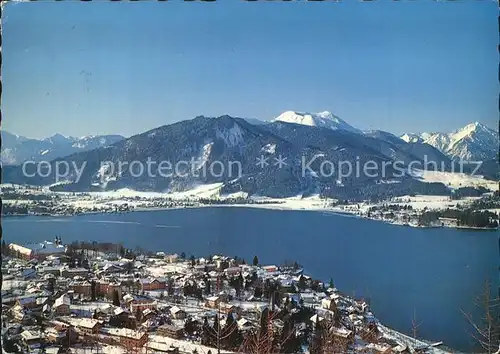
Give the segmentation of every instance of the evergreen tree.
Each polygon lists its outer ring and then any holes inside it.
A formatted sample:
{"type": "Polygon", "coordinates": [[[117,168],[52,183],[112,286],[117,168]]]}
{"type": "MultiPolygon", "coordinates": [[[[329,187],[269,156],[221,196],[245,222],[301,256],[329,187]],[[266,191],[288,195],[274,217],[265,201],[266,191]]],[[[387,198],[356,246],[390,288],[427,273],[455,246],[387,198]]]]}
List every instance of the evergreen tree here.
{"type": "Polygon", "coordinates": [[[227,315],[226,323],[222,331],[223,346],[228,350],[235,349],[239,348],[242,342],[242,337],[237,325],[235,320],[232,312],[227,315]]]}
{"type": "Polygon", "coordinates": [[[292,318],[289,314],[283,318],[284,326],[281,334],[280,345],[280,353],[301,353],[301,347],[299,339],[296,336],[294,325],[292,318]]]}
{"type": "Polygon", "coordinates": [[[95,280],[92,280],[91,283],[91,299],[92,301],[96,301],[97,296],[96,291],[96,285],[97,285],[95,280]]]}
{"type": "Polygon", "coordinates": [[[204,319],[204,321],[202,327],[201,340],[201,344],[206,346],[211,344],[211,329],[206,316],[204,319]]]}
{"type": "Polygon", "coordinates": [[[305,278],[302,274],[299,278],[298,287],[300,290],[304,290],[306,289],[306,285],[305,278]]]}
{"type": "Polygon", "coordinates": [[[210,295],[211,293],[211,283],[209,278],[207,276],[205,279],[205,295],[210,295]]]}
{"type": "Polygon", "coordinates": [[[253,261],[253,265],[256,266],[259,264],[259,260],[257,256],[254,256],[253,261]]]}
{"type": "Polygon", "coordinates": [[[330,288],[334,288],[334,284],[333,279],[330,279],[329,286],[330,288]]]}
{"type": "Polygon", "coordinates": [[[167,285],[167,292],[169,296],[173,296],[174,294],[174,282],[173,278],[169,278],[167,285]]]}
{"type": "Polygon", "coordinates": [[[263,338],[267,335],[268,331],[269,314],[269,310],[270,309],[266,308],[262,311],[260,319],[260,337],[263,338]]]}
{"type": "Polygon", "coordinates": [[[322,347],[323,343],[322,338],[322,326],[320,321],[319,320],[319,316],[317,316],[316,319],[314,331],[313,335],[311,339],[310,348],[310,353],[313,354],[322,354],[322,347]]]}
{"type": "Polygon", "coordinates": [[[221,332],[221,330],[218,315],[217,315],[214,320],[214,322],[211,329],[211,338],[210,343],[211,341],[211,346],[216,347],[218,346],[221,332]]]}
{"type": "Polygon", "coordinates": [[[56,280],[56,279],[52,277],[48,279],[47,291],[48,291],[52,294],[54,293],[56,280]]]}
{"type": "Polygon", "coordinates": [[[258,287],[255,287],[254,292],[254,297],[258,298],[262,297],[262,288],[261,290],[260,286],[256,286],[258,287]]]}
{"type": "Polygon", "coordinates": [[[119,294],[117,290],[114,290],[113,295],[113,302],[112,302],[114,306],[120,306],[120,303],[119,294]]]}

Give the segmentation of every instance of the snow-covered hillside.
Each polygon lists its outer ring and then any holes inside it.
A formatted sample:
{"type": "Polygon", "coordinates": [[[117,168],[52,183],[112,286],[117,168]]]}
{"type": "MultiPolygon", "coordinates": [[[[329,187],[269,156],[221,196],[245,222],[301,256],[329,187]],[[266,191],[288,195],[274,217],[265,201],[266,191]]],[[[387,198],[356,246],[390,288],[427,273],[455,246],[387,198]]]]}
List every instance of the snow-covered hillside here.
{"type": "Polygon", "coordinates": [[[427,133],[405,134],[400,137],[407,142],[422,142],[433,146],[445,154],[454,159],[474,161],[480,161],[494,159],[498,152],[499,136],[497,132],[478,122],[467,124],[466,126],[451,133],[427,133]]]}
{"type": "Polygon", "coordinates": [[[279,121],[304,125],[310,126],[321,127],[336,130],[344,130],[349,131],[355,133],[361,133],[361,131],[353,127],[340,118],[327,111],[322,112],[318,113],[311,113],[290,111],[286,111],[274,119],[273,121],[279,121]]]}

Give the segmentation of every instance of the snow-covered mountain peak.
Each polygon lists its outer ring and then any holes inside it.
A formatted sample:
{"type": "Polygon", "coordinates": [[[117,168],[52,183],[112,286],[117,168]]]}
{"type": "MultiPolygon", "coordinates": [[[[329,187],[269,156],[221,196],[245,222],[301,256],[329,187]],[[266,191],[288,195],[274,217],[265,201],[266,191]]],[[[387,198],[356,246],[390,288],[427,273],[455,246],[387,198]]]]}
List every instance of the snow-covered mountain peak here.
{"type": "Polygon", "coordinates": [[[495,158],[498,147],[498,133],[481,123],[476,121],[468,124],[461,128],[450,133],[430,133],[404,134],[400,138],[408,142],[424,142],[431,145],[452,158],[458,159],[479,161],[495,158]]]}
{"type": "Polygon", "coordinates": [[[416,143],[421,142],[423,141],[422,137],[417,134],[413,134],[411,133],[409,134],[407,133],[399,137],[402,139],[402,140],[408,143],[416,143]]]}
{"type": "Polygon", "coordinates": [[[356,133],[361,133],[359,130],[353,127],[340,118],[334,115],[330,111],[325,111],[317,113],[302,112],[290,111],[286,111],[274,119],[273,121],[278,121],[297,124],[333,129],[334,130],[344,130],[356,133]]]}
{"type": "Polygon", "coordinates": [[[57,133],[47,138],[44,139],[44,140],[53,144],[67,143],[68,142],[73,140],[75,140],[70,137],[67,137],[59,133],[57,133]]]}

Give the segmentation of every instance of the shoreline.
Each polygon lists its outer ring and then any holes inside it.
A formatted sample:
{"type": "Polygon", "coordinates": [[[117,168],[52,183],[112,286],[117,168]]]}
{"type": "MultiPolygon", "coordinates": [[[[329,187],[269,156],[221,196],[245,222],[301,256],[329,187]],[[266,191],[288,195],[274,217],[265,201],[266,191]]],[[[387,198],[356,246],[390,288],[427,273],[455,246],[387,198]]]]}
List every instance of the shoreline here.
{"type": "MultiPolygon", "coordinates": [[[[321,207],[315,206],[311,207],[303,206],[291,205],[286,201],[282,201],[263,203],[229,203],[225,204],[221,203],[178,206],[172,207],[148,207],[140,206],[124,211],[107,211],[103,210],[93,211],[91,210],[78,213],[62,214],[48,214],[44,213],[22,214],[13,214],[1,215],[1,218],[38,216],[47,217],[64,217],[81,216],[99,214],[124,214],[136,212],[163,211],[186,209],[197,209],[214,207],[243,208],[252,208],[285,211],[300,211],[321,212],[337,216],[357,218],[381,222],[387,224],[397,226],[426,229],[431,228],[447,228],[460,230],[483,231],[498,231],[499,227],[494,228],[467,226],[441,226],[437,225],[433,226],[418,225],[407,223],[403,223],[372,217],[368,217],[355,212],[342,210],[337,207],[321,207]]],[[[291,200],[300,202],[303,200],[291,200]]],[[[307,199],[303,201],[312,201],[307,199]]]]}

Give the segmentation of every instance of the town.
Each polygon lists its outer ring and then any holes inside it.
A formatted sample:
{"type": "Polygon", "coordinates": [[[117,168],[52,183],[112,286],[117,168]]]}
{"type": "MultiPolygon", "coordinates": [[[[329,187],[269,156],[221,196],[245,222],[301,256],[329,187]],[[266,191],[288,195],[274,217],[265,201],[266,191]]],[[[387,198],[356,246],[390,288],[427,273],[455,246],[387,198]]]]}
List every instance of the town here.
{"type": "Polygon", "coordinates": [[[442,343],[430,343],[402,334],[384,326],[371,312],[368,300],[354,298],[341,293],[335,286],[333,280],[322,282],[304,274],[302,267],[294,261],[278,265],[262,265],[257,255],[247,263],[243,258],[218,255],[202,257],[127,249],[121,245],[86,242],[74,242],[65,246],[60,236],[53,241],[27,245],[2,243],[3,264],[2,313],[2,333],[3,353],[248,353],[446,353],[445,349],[438,349],[442,343]]]}

